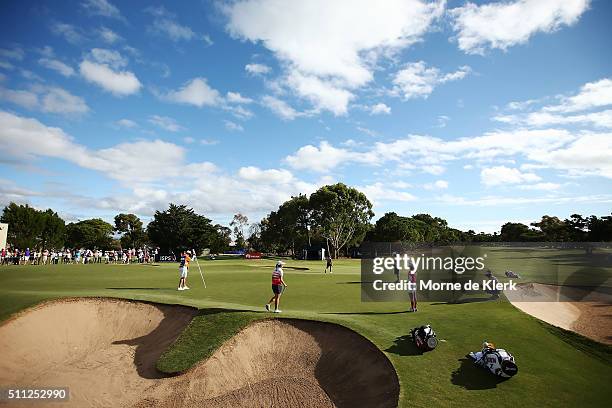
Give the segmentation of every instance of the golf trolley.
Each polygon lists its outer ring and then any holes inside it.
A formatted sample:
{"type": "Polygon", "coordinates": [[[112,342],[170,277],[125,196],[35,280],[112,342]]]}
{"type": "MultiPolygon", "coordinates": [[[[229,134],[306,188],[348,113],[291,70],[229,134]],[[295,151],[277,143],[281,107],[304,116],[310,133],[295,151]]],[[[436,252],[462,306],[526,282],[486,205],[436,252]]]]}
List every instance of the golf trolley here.
{"type": "Polygon", "coordinates": [[[418,348],[423,351],[430,351],[436,348],[438,344],[438,340],[435,332],[430,325],[424,325],[419,327],[418,327],[411,330],[411,334],[413,341],[418,348]]]}

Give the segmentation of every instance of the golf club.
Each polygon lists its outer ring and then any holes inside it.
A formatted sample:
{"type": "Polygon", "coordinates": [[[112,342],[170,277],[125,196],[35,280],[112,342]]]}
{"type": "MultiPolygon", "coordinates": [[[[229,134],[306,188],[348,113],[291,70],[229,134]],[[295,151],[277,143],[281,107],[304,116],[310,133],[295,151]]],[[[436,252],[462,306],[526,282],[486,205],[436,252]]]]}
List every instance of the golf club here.
{"type": "Polygon", "coordinates": [[[201,268],[198,260],[197,255],[194,249],[192,249],[193,255],[194,253],[194,258],[198,267],[199,272],[201,276],[204,287],[205,289],[206,287],[206,285],[201,268]]]}

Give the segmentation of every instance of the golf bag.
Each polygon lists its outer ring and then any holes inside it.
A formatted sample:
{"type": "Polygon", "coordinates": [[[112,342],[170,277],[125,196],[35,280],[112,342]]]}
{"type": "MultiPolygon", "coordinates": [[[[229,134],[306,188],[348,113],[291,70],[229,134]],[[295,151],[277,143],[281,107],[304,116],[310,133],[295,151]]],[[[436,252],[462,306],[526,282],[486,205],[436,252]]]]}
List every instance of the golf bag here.
{"type": "Polygon", "coordinates": [[[471,352],[467,355],[473,359],[475,364],[488,369],[493,374],[505,378],[509,378],[517,374],[518,368],[512,355],[504,349],[500,349],[487,347],[484,347],[481,352],[471,352]]]}
{"type": "Polygon", "coordinates": [[[436,348],[438,342],[435,331],[431,327],[430,325],[425,325],[412,329],[411,332],[412,338],[415,344],[420,350],[425,351],[430,351],[436,348]]]}

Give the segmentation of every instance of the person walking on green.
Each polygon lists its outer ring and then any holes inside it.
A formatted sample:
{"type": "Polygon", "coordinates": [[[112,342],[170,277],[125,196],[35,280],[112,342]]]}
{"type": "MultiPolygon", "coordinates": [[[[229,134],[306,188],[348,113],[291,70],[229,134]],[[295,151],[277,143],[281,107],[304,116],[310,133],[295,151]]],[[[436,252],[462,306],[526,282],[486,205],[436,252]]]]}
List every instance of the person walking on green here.
{"type": "Polygon", "coordinates": [[[273,297],[266,303],[265,308],[268,311],[270,311],[270,303],[274,302],[275,310],[274,308],[274,313],[281,313],[281,310],[279,308],[280,298],[282,293],[287,286],[287,285],[284,281],[284,273],[282,267],[285,263],[279,260],[276,264],[275,268],[272,274],[272,285],[273,297]]]}

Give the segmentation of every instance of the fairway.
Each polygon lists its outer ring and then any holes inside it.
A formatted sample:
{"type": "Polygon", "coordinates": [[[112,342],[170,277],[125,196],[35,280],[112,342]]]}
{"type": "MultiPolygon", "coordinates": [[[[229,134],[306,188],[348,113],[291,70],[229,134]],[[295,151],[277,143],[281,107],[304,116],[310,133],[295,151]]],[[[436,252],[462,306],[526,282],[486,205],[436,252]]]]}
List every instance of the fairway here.
{"type": "MultiPolygon", "coordinates": [[[[421,303],[417,314],[406,313],[409,305],[402,303],[362,303],[360,299],[360,265],[358,260],[339,260],[334,263],[334,274],[323,274],[324,263],[316,261],[289,261],[285,269],[285,280],[289,286],[282,298],[282,317],[326,321],[343,325],[363,335],[384,352],[394,366],[400,381],[399,407],[445,406],[508,407],[519,405],[532,407],[605,406],[612,396],[608,385],[612,376],[610,348],[545,324],[519,311],[504,300],[458,304],[421,303]],[[475,366],[464,357],[467,352],[477,350],[485,339],[510,350],[517,360],[520,374],[503,382],[475,366]],[[432,324],[441,342],[435,351],[421,355],[407,337],[409,330],[423,324],[432,324]]],[[[192,265],[189,283],[191,291],[176,291],[177,264],[141,265],[103,265],[4,266],[0,268],[0,318],[4,320],[20,310],[45,300],[66,297],[113,297],[192,306],[201,309],[199,314],[158,362],[158,368],[167,372],[182,372],[210,354],[238,331],[255,320],[277,317],[264,311],[263,305],[270,297],[269,277],[274,264],[273,260],[226,259],[200,262],[206,277],[207,289],[203,287],[196,265],[192,265]]]]}

